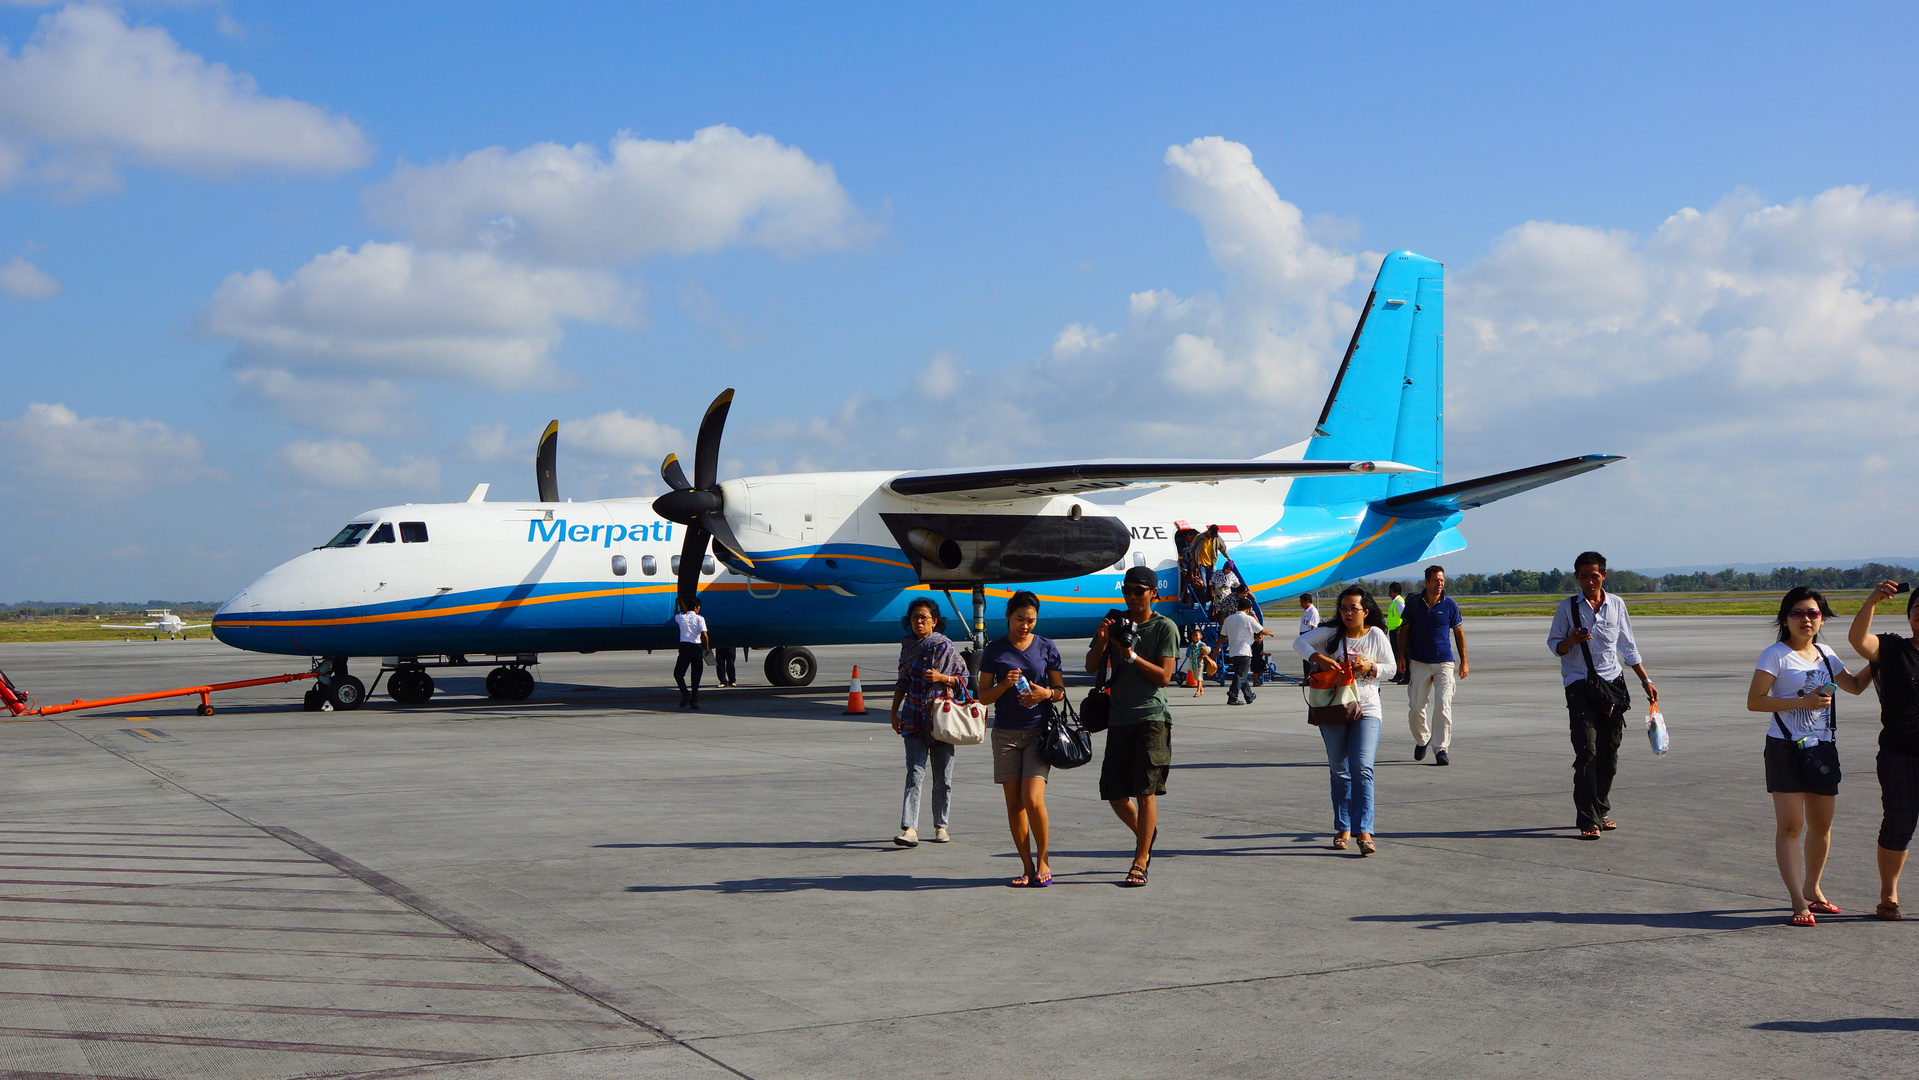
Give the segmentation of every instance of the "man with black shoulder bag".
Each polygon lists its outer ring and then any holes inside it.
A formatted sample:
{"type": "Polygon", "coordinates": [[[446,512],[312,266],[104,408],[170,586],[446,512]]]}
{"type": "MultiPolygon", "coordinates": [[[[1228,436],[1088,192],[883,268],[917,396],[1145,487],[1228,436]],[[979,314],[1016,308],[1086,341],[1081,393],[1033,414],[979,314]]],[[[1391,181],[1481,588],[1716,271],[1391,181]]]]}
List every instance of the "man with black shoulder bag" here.
{"type": "Polygon", "coordinates": [[[1659,700],[1638,653],[1624,599],[1603,589],[1608,567],[1604,555],[1588,550],[1576,558],[1573,571],[1581,591],[1558,604],[1546,642],[1560,660],[1574,752],[1574,799],[1581,840],[1595,840],[1618,825],[1609,815],[1609,796],[1631,699],[1623,672],[1628,666],[1636,673],[1651,705],[1659,700]]]}
{"type": "Polygon", "coordinates": [[[1166,792],[1166,780],[1171,761],[1170,714],[1165,693],[1179,652],[1177,627],[1172,620],[1152,610],[1157,598],[1158,577],[1152,569],[1136,565],[1126,570],[1121,585],[1127,608],[1110,612],[1092,638],[1085,665],[1088,672],[1100,672],[1110,664],[1106,745],[1099,784],[1100,795],[1135,836],[1134,860],[1122,885],[1145,887],[1157,821],[1156,798],[1166,792]]]}

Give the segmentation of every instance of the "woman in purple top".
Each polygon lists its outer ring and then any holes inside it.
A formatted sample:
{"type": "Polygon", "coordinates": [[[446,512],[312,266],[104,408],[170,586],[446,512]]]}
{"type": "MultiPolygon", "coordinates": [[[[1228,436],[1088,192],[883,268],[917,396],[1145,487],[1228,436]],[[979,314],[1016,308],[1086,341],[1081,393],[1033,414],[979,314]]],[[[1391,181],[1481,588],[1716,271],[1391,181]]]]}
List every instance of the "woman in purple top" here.
{"type": "Polygon", "coordinates": [[[900,832],[893,841],[903,847],[917,846],[921,796],[930,763],[933,774],[934,843],[948,842],[953,746],[932,738],[928,720],[929,703],[944,690],[963,693],[970,673],[956,646],[941,632],[944,622],[933,599],[922,597],[912,600],[904,620],[908,635],[902,642],[896,685],[891,710],[891,725],[904,739],[907,767],[900,832]]]}
{"type": "Polygon", "coordinates": [[[1048,859],[1049,823],[1043,795],[1051,767],[1039,756],[1040,739],[1053,702],[1063,701],[1065,696],[1061,654],[1053,642],[1036,634],[1039,600],[1031,591],[1018,591],[1009,599],[1005,610],[1008,633],[987,646],[982,659],[979,700],[995,706],[991,737],[995,781],[1003,787],[1011,832],[1023,865],[1023,873],[1009,882],[1012,887],[1047,887],[1053,878],[1048,859]]]}

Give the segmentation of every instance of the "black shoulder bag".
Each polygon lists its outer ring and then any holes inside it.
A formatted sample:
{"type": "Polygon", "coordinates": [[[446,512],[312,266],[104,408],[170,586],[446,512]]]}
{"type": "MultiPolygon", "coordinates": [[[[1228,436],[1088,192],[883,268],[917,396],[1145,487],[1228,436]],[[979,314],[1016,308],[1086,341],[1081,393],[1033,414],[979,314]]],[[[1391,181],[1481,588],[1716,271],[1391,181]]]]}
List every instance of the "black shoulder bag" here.
{"type": "Polygon", "coordinates": [[[1079,712],[1079,723],[1084,731],[1096,733],[1107,729],[1110,720],[1111,704],[1110,689],[1105,682],[1110,658],[1104,657],[1095,675],[1095,684],[1083,699],[1079,712]]]}
{"type": "MultiPolygon", "coordinates": [[[[1834,787],[1841,781],[1841,771],[1836,745],[1836,720],[1837,694],[1835,689],[1829,711],[1829,740],[1804,746],[1794,740],[1785,726],[1779,713],[1774,713],[1775,721],[1783,737],[1793,749],[1801,782],[1808,787],[1834,787]]],[[[1828,674],[1828,683],[1835,682],[1830,659],[1822,654],[1822,662],[1828,674]]]]}
{"type": "Polygon", "coordinates": [[[1060,769],[1077,768],[1089,762],[1093,754],[1090,732],[1081,724],[1068,699],[1063,697],[1060,701],[1049,706],[1048,716],[1042,728],[1038,749],[1041,757],[1048,765],[1060,769]]]}
{"type": "MultiPolygon", "coordinates": [[[[1579,643],[1588,671],[1588,677],[1580,684],[1593,710],[1605,716],[1615,709],[1622,709],[1630,704],[1630,696],[1624,685],[1623,675],[1616,681],[1607,681],[1597,675],[1596,668],[1588,642],[1583,640],[1579,643]]],[[[1574,629],[1583,629],[1580,613],[1584,595],[1575,593],[1568,601],[1574,629]]]]}

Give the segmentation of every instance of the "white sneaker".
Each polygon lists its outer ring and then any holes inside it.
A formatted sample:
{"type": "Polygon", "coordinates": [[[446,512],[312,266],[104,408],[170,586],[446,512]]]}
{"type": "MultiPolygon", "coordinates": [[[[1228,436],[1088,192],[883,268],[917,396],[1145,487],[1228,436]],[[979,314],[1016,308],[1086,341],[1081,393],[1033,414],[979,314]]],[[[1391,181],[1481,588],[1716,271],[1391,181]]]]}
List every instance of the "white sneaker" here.
{"type": "Polygon", "coordinates": [[[919,842],[917,830],[913,828],[906,828],[893,839],[896,844],[903,847],[910,847],[917,846],[919,842]]]}
{"type": "Polygon", "coordinates": [[[951,838],[948,830],[944,827],[938,827],[931,842],[940,843],[945,843],[949,842],[951,838]]]}

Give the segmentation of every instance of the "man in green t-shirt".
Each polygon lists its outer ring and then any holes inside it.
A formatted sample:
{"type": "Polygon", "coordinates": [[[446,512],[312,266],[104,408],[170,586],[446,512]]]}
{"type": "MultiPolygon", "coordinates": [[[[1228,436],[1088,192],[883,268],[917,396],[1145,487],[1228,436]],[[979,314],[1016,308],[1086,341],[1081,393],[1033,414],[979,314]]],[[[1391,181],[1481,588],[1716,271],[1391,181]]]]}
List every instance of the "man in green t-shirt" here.
{"type": "Polygon", "coordinates": [[[1158,585],[1157,574],[1147,567],[1135,566],[1125,572],[1122,588],[1127,607],[1125,624],[1111,618],[1104,620],[1092,640],[1085,666],[1092,673],[1111,660],[1111,713],[1100,780],[1100,797],[1108,801],[1121,821],[1136,834],[1135,858],[1123,884],[1132,887],[1145,886],[1157,819],[1155,796],[1163,795],[1171,761],[1170,720],[1166,692],[1178,655],[1177,629],[1172,620],[1153,611],[1158,585]]]}
{"type": "Polygon", "coordinates": [[[1389,584],[1390,599],[1385,614],[1387,635],[1393,646],[1394,657],[1398,672],[1391,680],[1394,684],[1406,685],[1409,681],[1408,669],[1403,658],[1403,640],[1398,631],[1403,622],[1406,605],[1402,584],[1396,580],[1389,584]]]}

